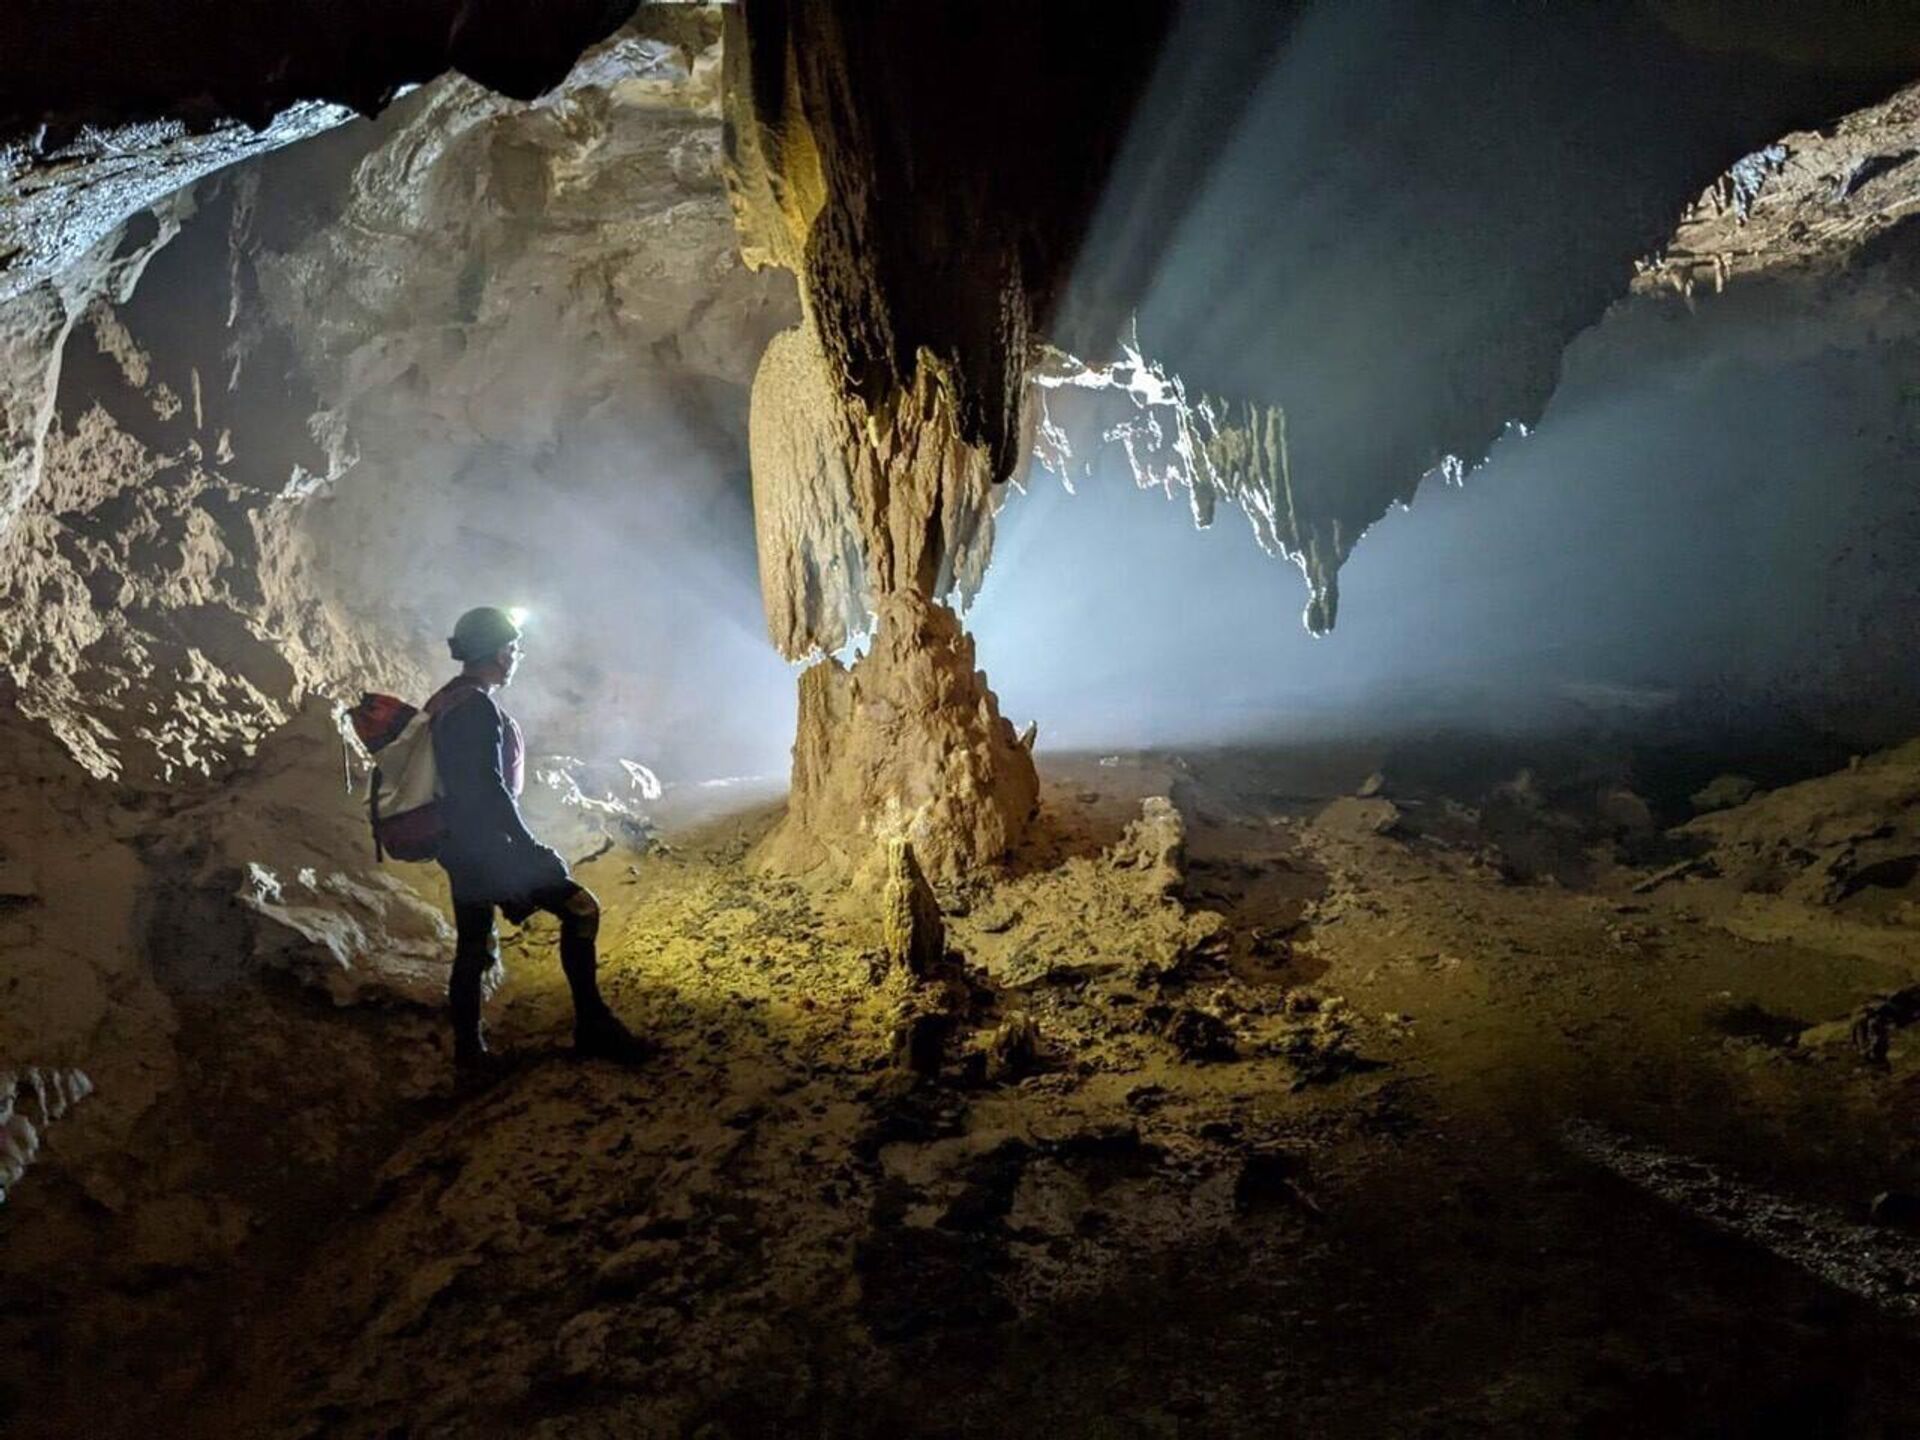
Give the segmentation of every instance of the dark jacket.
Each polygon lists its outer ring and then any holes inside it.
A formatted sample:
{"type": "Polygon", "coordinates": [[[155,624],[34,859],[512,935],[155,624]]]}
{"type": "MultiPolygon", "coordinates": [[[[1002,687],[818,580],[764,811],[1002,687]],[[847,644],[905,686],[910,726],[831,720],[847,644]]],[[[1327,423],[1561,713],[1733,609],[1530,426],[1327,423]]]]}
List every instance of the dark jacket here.
{"type": "Polygon", "coordinates": [[[518,728],[484,689],[465,677],[458,677],[429,701],[435,759],[441,790],[440,808],[448,830],[439,853],[457,901],[511,901],[568,879],[565,861],[528,831],[517,805],[523,749],[518,728]]]}

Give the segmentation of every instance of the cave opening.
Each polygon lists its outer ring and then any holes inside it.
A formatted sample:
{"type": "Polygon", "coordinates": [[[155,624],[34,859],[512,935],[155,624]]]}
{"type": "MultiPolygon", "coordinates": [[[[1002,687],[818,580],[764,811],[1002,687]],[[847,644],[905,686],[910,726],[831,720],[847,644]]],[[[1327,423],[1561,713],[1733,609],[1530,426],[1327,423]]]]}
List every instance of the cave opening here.
{"type": "Polygon", "coordinates": [[[17,1435],[1895,1435],[1920,1430],[1920,1154],[1911,1135],[1920,967],[1920,10],[1640,0],[1572,7],[1400,0],[858,5],[821,0],[138,3],[77,11],[29,0],[0,16],[0,1430],[17,1435]],[[406,795],[437,827],[424,842],[393,822],[406,795]]]}

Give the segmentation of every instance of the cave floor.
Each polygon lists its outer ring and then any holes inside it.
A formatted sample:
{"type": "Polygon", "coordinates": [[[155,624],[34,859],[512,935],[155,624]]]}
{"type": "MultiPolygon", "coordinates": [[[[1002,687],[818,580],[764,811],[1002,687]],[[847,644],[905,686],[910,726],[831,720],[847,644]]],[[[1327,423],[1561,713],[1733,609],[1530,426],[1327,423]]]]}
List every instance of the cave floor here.
{"type": "Polygon", "coordinates": [[[437,1023],[416,1014],[338,1010],[289,992],[185,1008],[186,1041],[216,1056],[204,1082],[234,1135],[219,1187],[261,1215],[224,1279],[148,1313],[137,1295],[102,1300],[44,1418],[92,1414],[88,1434],[405,1436],[1896,1435],[1920,1433],[1920,1241],[1864,1222],[1875,1193],[1920,1190],[1919,1063],[1897,1039],[1885,1070],[1808,1037],[1911,974],[1903,963],[1732,935],[1704,890],[1591,851],[1575,882],[1518,879],[1481,844],[1408,819],[1447,801],[1351,799],[1364,753],[1222,752],[1051,759],[1041,828],[1006,882],[955,901],[937,1070],[903,1065],[898,1034],[925,999],[879,963],[872,895],[755,875],[746,858],[771,811],[702,822],[646,857],[595,861],[609,996],[664,1052],[637,1072],[567,1058],[565,990],[539,927],[509,937],[494,1030],[515,1056],[505,1077],[477,1093],[449,1093],[437,1023]],[[1106,853],[1152,794],[1171,794],[1188,825],[1184,894],[1174,901],[1106,853]],[[293,1125],[305,1139],[291,1169],[244,1138],[293,1125]]]}

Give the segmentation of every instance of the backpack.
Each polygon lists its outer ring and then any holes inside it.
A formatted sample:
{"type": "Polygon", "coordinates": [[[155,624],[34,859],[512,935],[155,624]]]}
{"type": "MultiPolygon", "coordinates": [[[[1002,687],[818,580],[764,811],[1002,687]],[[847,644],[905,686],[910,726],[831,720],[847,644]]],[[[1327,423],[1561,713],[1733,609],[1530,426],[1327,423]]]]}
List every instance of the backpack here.
{"type": "Polygon", "coordinates": [[[435,858],[447,830],[439,806],[440,789],[431,732],[432,714],[389,695],[366,693],[349,714],[355,733],[377,761],[369,779],[368,807],[376,860],[424,861],[435,858]]]}

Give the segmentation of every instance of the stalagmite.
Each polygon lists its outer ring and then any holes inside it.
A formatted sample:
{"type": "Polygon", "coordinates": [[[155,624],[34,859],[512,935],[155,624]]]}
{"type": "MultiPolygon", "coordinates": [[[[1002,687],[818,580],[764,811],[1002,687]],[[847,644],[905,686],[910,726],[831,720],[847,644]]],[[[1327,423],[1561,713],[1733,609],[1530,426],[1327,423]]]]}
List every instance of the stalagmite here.
{"type": "Polygon", "coordinates": [[[950,609],[910,592],[897,592],[883,599],[871,650],[850,669],[829,658],[802,673],[789,817],[761,848],[762,858],[777,868],[802,871],[824,862],[842,870],[858,869],[872,849],[870,835],[905,837],[935,880],[959,879],[972,863],[994,859],[1012,847],[1036,802],[1037,780],[1029,751],[1020,743],[974,664],[973,644],[950,609]]]}
{"type": "Polygon", "coordinates": [[[897,836],[885,842],[886,876],[882,901],[883,946],[889,965],[916,977],[927,977],[944,956],[945,932],[936,899],[916,861],[911,843],[897,836]]]}

